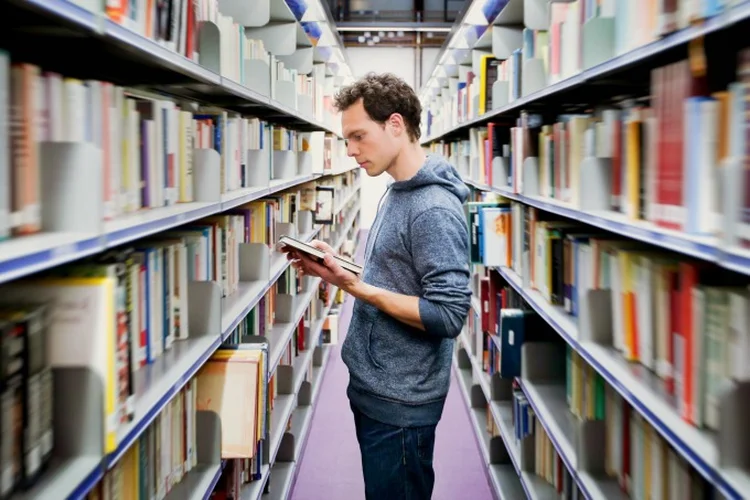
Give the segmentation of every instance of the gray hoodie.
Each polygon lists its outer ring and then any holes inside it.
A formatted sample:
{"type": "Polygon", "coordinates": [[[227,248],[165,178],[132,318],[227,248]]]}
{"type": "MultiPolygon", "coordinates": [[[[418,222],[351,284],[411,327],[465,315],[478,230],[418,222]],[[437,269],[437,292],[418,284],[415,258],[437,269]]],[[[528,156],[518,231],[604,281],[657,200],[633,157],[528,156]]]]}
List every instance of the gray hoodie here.
{"type": "Polygon", "coordinates": [[[342,348],[342,358],[350,373],[348,395],[352,404],[369,417],[387,424],[404,427],[436,424],[440,418],[449,386],[454,338],[459,335],[470,307],[469,235],[463,207],[469,191],[452,165],[440,156],[430,156],[413,178],[391,184],[374,221],[366,243],[363,280],[371,285],[402,294],[419,297],[419,312],[426,331],[411,327],[359,300],[355,301],[350,326],[342,348]]]}

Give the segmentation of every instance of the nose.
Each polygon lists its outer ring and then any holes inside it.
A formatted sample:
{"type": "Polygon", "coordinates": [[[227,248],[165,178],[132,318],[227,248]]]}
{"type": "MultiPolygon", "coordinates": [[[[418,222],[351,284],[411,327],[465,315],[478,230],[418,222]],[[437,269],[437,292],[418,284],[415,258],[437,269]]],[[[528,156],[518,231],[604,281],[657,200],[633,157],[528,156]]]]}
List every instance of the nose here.
{"type": "Polygon", "coordinates": [[[353,141],[348,141],[347,146],[347,154],[349,157],[353,157],[358,155],[359,151],[357,147],[353,144],[353,141]]]}

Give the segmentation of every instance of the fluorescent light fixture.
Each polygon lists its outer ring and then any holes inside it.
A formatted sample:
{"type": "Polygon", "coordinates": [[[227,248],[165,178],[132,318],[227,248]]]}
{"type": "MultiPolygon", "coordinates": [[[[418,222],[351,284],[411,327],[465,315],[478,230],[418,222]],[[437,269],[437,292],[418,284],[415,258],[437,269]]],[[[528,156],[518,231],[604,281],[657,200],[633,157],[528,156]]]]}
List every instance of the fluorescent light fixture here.
{"type": "MultiPolygon", "coordinates": [[[[451,31],[451,27],[430,27],[418,26],[406,28],[402,26],[386,26],[384,27],[377,27],[378,30],[386,33],[391,32],[396,32],[397,36],[402,37],[405,31],[410,32],[422,32],[443,33],[447,33],[451,31]]],[[[364,30],[366,26],[337,26],[336,29],[340,32],[360,32],[364,30]]]]}

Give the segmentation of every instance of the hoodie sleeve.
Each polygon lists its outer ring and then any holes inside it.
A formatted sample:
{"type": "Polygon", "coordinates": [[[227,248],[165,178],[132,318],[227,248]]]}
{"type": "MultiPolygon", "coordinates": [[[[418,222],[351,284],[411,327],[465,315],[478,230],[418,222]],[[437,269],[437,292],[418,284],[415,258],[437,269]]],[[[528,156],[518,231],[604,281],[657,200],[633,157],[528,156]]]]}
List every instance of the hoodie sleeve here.
{"type": "Polygon", "coordinates": [[[454,338],[459,335],[471,304],[468,238],[468,231],[465,221],[452,210],[440,207],[428,209],[417,216],[413,221],[411,227],[411,251],[414,265],[421,279],[422,291],[419,302],[419,311],[421,320],[427,332],[441,337],[454,338]]]}

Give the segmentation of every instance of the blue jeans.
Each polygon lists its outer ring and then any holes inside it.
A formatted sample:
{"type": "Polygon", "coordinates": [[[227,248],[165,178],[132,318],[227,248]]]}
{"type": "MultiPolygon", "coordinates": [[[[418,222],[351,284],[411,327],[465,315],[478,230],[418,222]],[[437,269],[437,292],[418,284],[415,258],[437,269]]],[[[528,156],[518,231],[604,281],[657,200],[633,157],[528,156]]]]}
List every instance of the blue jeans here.
{"type": "Polygon", "coordinates": [[[371,419],[350,404],[353,412],[357,437],[360,446],[365,486],[366,500],[431,500],[434,483],[433,457],[436,425],[403,428],[390,425],[371,419]]]}

